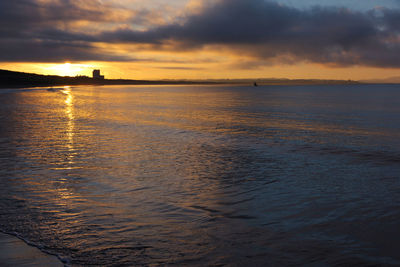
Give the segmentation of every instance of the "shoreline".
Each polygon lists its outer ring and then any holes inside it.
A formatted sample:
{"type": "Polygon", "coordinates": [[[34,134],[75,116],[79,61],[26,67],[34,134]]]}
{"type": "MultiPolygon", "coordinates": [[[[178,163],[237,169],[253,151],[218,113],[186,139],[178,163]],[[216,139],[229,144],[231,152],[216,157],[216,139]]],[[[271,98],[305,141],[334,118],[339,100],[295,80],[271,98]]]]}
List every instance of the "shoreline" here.
{"type": "Polygon", "coordinates": [[[93,78],[86,76],[78,76],[74,77],[66,76],[46,75],[18,72],[0,69],[0,88],[14,88],[41,87],[64,86],[91,85],[95,86],[108,85],[247,85],[251,86],[256,85],[335,85],[362,84],[358,81],[348,80],[320,79],[297,79],[275,78],[255,78],[233,79],[176,79],[147,80],[117,79],[93,78]]]}
{"type": "Polygon", "coordinates": [[[61,267],[65,265],[54,255],[47,254],[36,247],[30,245],[21,239],[13,235],[0,232],[0,260],[1,266],[14,266],[33,267],[42,266],[57,267],[61,267]]]}
{"type": "MultiPolygon", "coordinates": [[[[250,82],[247,83],[243,82],[224,82],[226,83],[220,82],[144,82],[142,83],[97,83],[93,84],[85,83],[80,84],[78,83],[56,84],[31,84],[9,85],[2,85],[0,82],[0,90],[15,89],[41,89],[57,87],[72,86],[116,86],[120,85],[123,86],[127,85],[144,86],[169,86],[178,85],[185,86],[189,85],[206,86],[246,86],[253,87],[254,85],[250,82]]],[[[363,83],[329,82],[312,82],[314,81],[306,82],[302,82],[292,81],[290,82],[261,82],[256,86],[303,86],[307,85],[311,86],[336,85],[370,85],[370,83],[363,83]]]]}

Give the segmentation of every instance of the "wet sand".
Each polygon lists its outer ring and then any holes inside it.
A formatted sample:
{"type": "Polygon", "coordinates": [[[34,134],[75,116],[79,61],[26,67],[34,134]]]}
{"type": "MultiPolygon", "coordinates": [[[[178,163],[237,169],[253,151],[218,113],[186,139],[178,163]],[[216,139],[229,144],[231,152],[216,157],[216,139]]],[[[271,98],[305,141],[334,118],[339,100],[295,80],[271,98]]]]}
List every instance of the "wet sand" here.
{"type": "Polygon", "coordinates": [[[0,265],[5,267],[7,266],[32,267],[41,266],[58,267],[64,266],[57,257],[43,253],[37,248],[28,245],[21,240],[13,236],[2,233],[0,233],[0,265]]]}

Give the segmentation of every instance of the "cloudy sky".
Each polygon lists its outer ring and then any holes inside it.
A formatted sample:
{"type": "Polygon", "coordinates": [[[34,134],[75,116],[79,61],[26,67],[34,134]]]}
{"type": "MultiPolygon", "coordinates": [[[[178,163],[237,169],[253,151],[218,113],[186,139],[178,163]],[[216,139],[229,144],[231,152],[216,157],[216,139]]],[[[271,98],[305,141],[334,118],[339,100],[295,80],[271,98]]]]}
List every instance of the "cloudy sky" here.
{"type": "Polygon", "coordinates": [[[146,1],[132,0],[0,0],[0,68],[48,74],[69,75],[89,75],[93,67],[100,68],[110,78],[156,79],[171,78],[205,79],[210,78],[247,78],[270,77],[356,79],[400,76],[400,0],[278,0],[150,0],[146,1]]]}

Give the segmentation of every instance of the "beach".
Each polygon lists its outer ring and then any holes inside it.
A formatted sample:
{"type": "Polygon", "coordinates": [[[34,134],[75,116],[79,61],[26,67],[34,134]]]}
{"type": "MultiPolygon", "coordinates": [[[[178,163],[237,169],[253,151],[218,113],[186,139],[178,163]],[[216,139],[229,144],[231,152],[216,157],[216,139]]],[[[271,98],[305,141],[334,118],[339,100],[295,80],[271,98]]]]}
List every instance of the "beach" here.
{"type": "Polygon", "coordinates": [[[37,248],[30,246],[23,241],[11,235],[0,233],[0,264],[5,267],[8,266],[31,267],[38,266],[60,267],[64,265],[54,256],[46,254],[41,251],[37,248]]]}

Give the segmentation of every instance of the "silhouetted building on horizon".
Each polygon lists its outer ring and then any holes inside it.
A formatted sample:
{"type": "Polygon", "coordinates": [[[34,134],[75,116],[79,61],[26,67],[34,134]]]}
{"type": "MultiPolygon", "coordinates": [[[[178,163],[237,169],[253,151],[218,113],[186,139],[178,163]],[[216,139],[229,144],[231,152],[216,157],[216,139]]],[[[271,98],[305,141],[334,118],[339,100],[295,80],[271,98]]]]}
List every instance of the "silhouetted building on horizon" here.
{"type": "Polygon", "coordinates": [[[93,79],[104,79],[104,75],[102,75],[101,76],[100,71],[99,69],[95,69],[94,71],[93,69],[93,79]]]}

